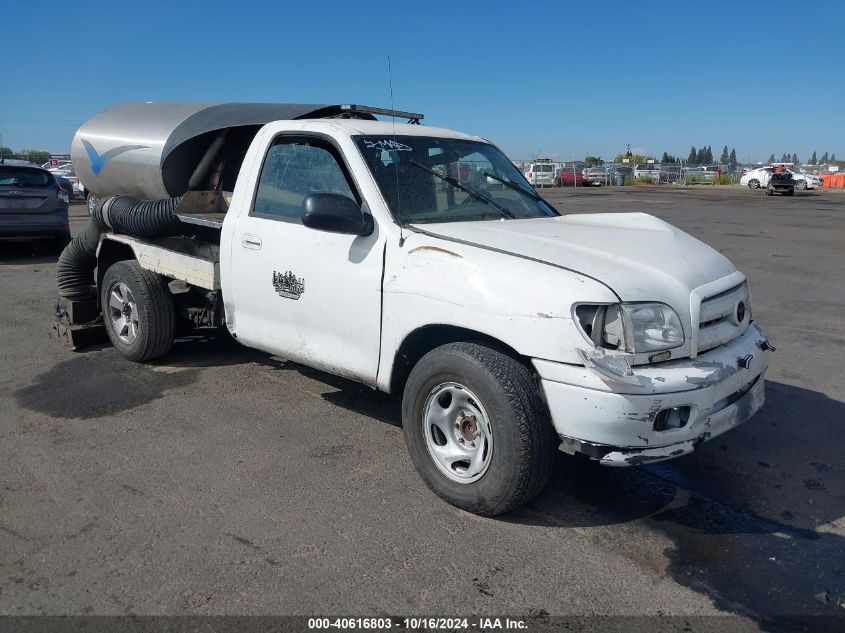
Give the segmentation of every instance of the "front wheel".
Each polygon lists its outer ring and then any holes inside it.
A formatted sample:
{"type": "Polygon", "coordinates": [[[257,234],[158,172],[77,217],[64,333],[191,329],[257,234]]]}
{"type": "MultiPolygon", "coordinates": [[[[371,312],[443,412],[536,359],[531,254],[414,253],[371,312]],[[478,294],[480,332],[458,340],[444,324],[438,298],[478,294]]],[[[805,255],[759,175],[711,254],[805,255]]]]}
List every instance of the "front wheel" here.
{"type": "Polygon", "coordinates": [[[795,188],[799,190],[804,190],[808,187],[806,181],[802,180],[798,180],[795,185],[795,188]]]}
{"type": "Polygon", "coordinates": [[[116,262],[105,273],[101,287],[101,306],[105,328],[112,343],[128,360],[139,362],[151,360],[167,354],[173,345],[175,334],[175,312],[173,298],[165,277],[142,268],[135,260],[116,262]]]}
{"type": "Polygon", "coordinates": [[[461,342],[444,345],[426,354],[412,370],[404,391],[402,407],[404,434],[412,462],[429,488],[444,500],[464,510],[487,516],[503,514],[529,501],[537,495],[548,481],[555,452],[556,437],[533,375],[522,363],[503,353],[481,344],[461,342]]]}
{"type": "Polygon", "coordinates": [[[760,187],[760,181],[756,179],[752,179],[748,181],[748,187],[751,189],[756,189],[760,187]]]}

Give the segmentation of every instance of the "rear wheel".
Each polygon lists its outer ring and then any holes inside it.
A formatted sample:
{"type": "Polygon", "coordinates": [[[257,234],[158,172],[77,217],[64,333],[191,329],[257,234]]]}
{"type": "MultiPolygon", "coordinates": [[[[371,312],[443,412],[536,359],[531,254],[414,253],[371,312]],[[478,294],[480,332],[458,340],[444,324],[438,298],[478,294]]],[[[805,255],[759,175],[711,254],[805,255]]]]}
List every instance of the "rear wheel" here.
{"type": "Polygon", "coordinates": [[[756,189],[760,187],[760,181],[756,179],[752,179],[748,181],[748,187],[751,189],[756,189]]]}
{"type": "Polygon", "coordinates": [[[556,437],[534,378],[525,366],[510,356],[483,345],[462,342],[444,345],[426,354],[413,369],[406,385],[402,402],[404,434],[412,461],[428,487],[444,500],[464,510],[487,516],[503,514],[529,501],[539,493],[548,480],[555,451],[556,437]]]}
{"type": "Polygon", "coordinates": [[[171,348],[175,337],[175,314],[173,298],[165,278],[140,267],[136,261],[122,261],[114,264],[105,273],[101,287],[101,305],[106,330],[113,345],[129,360],[139,362],[150,360],[167,354],[171,348]]]}

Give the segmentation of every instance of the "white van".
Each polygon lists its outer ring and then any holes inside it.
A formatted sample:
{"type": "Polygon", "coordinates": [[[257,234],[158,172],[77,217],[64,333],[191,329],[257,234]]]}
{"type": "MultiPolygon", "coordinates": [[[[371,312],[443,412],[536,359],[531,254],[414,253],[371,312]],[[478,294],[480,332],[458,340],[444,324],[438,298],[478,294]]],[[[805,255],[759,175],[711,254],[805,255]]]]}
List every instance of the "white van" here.
{"type": "Polygon", "coordinates": [[[655,163],[653,164],[637,164],[634,171],[634,178],[650,177],[655,180],[658,180],[660,176],[660,165],[655,163]]]}
{"type": "Polygon", "coordinates": [[[547,186],[554,186],[555,165],[550,162],[536,162],[530,164],[524,174],[526,178],[531,185],[536,187],[547,186]]]}

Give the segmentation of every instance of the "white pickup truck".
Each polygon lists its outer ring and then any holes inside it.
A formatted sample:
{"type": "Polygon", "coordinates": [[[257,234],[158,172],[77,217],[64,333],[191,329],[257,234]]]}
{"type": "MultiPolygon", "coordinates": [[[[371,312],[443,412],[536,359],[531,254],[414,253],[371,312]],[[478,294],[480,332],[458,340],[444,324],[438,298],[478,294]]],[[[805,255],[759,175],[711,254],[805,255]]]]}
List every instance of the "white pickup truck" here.
{"type": "MultiPolygon", "coordinates": [[[[166,354],[174,342],[175,320],[188,315],[198,324],[224,325],[238,342],[402,397],[402,421],[410,457],[433,492],[460,508],[484,515],[502,514],[533,498],[547,482],[555,449],[582,454],[609,466],[637,465],[676,457],[747,420],[763,406],[768,339],[753,320],[747,278],[717,251],[651,215],[636,213],[561,215],[543,200],[499,148],[483,138],[412,123],[330,117],[271,121],[257,128],[245,147],[225,214],[175,212],[187,226],[180,236],[145,238],[105,230],[98,247],[98,294],[110,340],[129,359],[139,361],[166,354]],[[449,175],[454,164],[470,164],[479,177],[459,180],[449,175]]],[[[81,177],[97,182],[86,166],[76,165],[81,177]]]]}

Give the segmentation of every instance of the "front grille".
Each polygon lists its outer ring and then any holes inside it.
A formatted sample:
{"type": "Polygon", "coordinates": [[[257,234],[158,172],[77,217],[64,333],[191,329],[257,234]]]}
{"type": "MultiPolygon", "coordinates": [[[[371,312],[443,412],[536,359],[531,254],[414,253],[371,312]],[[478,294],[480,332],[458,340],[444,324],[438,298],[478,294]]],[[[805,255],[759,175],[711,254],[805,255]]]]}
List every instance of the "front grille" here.
{"type": "Polygon", "coordinates": [[[743,283],[726,291],[702,300],[700,311],[698,339],[698,353],[704,352],[731,341],[744,332],[751,320],[750,297],[747,284],[743,283]]]}

